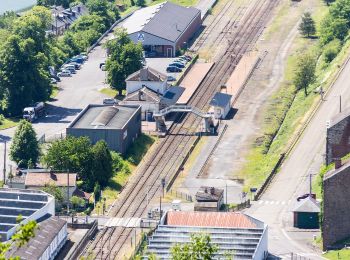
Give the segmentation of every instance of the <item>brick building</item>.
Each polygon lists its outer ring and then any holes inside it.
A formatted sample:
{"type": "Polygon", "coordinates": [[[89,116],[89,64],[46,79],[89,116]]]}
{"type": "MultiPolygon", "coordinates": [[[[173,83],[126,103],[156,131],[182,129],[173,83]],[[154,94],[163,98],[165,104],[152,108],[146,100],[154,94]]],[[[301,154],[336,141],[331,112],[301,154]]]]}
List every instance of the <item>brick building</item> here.
{"type": "Polygon", "coordinates": [[[341,160],[335,160],[335,169],[325,174],[323,181],[323,221],[322,225],[323,249],[325,250],[338,242],[350,237],[350,209],[349,205],[350,191],[349,187],[350,185],[350,161],[342,165],[341,160]]]}
{"type": "Polygon", "coordinates": [[[327,127],[326,146],[326,164],[330,164],[336,158],[341,158],[350,152],[350,108],[343,111],[345,112],[340,113],[334,117],[330,120],[327,127]]]}

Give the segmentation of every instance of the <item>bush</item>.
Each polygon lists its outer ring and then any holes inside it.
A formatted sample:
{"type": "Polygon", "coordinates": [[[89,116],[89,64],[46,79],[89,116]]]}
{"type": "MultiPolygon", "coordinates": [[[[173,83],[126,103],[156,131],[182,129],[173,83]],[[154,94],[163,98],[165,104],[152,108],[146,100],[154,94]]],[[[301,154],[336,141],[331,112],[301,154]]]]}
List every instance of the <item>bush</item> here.
{"type": "Polygon", "coordinates": [[[1,113],[0,115],[0,124],[1,126],[4,122],[5,118],[1,113]]]}
{"type": "Polygon", "coordinates": [[[342,46],[341,41],[337,39],[334,39],[326,45],[325,45],[323,53],[325,62],[328,63],[330,63],[337,55],[340,51],[342,46]]]}

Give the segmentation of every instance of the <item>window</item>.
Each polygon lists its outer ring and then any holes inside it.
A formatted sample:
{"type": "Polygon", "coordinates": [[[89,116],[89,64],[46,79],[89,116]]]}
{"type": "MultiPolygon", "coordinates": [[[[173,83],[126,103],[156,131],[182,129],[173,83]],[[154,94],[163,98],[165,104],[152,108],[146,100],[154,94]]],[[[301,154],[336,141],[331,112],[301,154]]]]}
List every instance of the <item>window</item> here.
{"type": "Polygon", "coordinates": [[[126,139],[127,135],[127,130],[125,130],[123,134],[123,139],[126,139]]]}

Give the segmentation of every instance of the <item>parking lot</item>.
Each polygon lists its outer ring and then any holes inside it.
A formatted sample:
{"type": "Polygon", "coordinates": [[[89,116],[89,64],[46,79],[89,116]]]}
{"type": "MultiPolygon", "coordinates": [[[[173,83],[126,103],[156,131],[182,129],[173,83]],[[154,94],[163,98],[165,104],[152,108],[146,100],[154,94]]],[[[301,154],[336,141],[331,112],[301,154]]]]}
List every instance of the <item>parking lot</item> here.
{"type": "MultiPolygon", "coordinates": [[[[166,75],[175,77],[177,80],[181,73],[182,72],[167,72],[166,69],[170,63],[177,59],[176,57],[174,58],[146,58],[146,66],[148,66],[166,75]]],[[[184,67],[183,71],[185,69],[184,67]]]]}

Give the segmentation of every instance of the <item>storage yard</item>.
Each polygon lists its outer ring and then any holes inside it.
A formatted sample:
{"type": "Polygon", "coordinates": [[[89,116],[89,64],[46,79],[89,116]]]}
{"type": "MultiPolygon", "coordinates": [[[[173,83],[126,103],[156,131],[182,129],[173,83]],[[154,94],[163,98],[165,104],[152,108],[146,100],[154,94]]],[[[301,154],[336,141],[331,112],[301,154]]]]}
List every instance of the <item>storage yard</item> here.
{"type": "MultiPolygon", "coordinates": [[[[126,186],[118,199],[117,203],[109,213],[110,216],[123,217],[134,217],[138,218],[146,215],[148,207],[148,200],[145,195],[150,199],[158,199],[161,194],[162,186],[161,179],[165,179],[165,185],[167,189],[170,187],[176,175],[179,171],[189,153],[198,139],[196,133],[201,120],[192,114],[181,115],[171,127],[167,136],[161,140],[155,150],[139,167],[126,186]]],[[[227,29],[231,30],[230,37],[231,44],[222,54],[196,91],[190,99],[188,104],[204,111],[208,110],[210,99],[229,78],[244,54],[254,45],[269,19],[272,12],[278,1],[264,0],[266,1],[251,1],[249,6],[243,13],[241,19],[238,18],[230,23],[227,29]]],[[[84,255],[94,254],[96,259],[121,258],[126,255],[130,246],[128,242],[133,235],[134,237],[135,228],[117,227],[106,227],[98,234],[96,238],[89,246],[84,255]]],[[[222,28],[213,26],[209,29],[212,31],[222,31],[222,28]]],[[[226,41],[226,39],[218,38],[219,41],[226,41]]],[[[216,19],[221,19],[219,14],[216,19]]]]}

